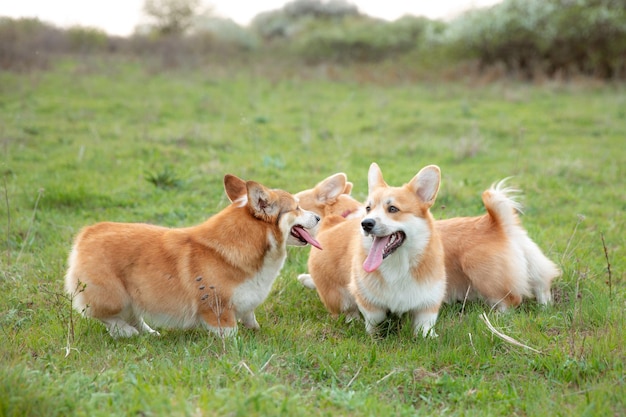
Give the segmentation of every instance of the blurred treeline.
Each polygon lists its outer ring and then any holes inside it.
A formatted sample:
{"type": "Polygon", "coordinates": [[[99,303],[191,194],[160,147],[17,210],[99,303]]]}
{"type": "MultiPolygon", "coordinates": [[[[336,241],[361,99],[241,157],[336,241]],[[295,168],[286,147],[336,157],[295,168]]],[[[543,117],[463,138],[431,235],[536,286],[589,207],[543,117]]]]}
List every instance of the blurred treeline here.
{"type": "Polygon", "coordinates": [[[165,31],[157,24],[138,27],[133,35],[128,37],[111,36],[97,29],[85,27],[59,28],[36,19],[13,19],[0,17],[0,69],[22,71],[45,68],[56,58],[71,55],[106,55],[154,62],[157,68],[167,69],[182,66],[196,66],[217,63],[285,63],[335,67],[379,63],[412,70],[418,73],[489,73],[526,79],[560,77],[587,76],[610,80],[626,79],[626,0],[506,0],[492,7],[469,11],[448,22],[408,16],[389,22],[373,18],[359,12],[357,7],[345,1],[295,0],[278,10],[261,13],[246,27],[208,13],[197,15],[184,31],[165,31]]]}

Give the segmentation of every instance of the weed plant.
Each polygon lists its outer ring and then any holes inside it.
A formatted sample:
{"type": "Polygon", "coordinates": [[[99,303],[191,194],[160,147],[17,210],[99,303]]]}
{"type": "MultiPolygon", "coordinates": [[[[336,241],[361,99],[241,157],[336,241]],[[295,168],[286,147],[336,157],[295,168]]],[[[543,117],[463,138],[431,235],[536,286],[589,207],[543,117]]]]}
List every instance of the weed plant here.
{"type": "Polygon", "coordinates": [[[419,415],[510,416],[623,415],[625,409],[625,260],[626,96],[623,85],[498,83],[478,86],[467,83],[363,83],[357,67],[336,78],[323,71],[273,73],[270,67],[154,73],[137,64],[66,61],[45,72],[18,74],[0,73],[0,266],[0,416],[135,415],[207,416],[220,415],[400,416],[419,415]],[[403,184],[426,164],[439,164],[444,180],[433,213],[437,218],[482,214],[481,192],[493,182],[512,175],[511,183],[524,190],[524,224],[530,235],[564,271],[553,287],[554,305],[543,309],[531,300],[509,313],[497,314],[479,302],[443,306],[437,326],[438,339],[413,338],[404,317],[390,318],[379,338],[368,337],[362,323],[330,319],[314,291],[303,288],[295,278],[306,269],[308,249],[290,248],[288,259],[266,302],[257,309],[258,333],[241,328],[237,336],[224,340],[200,330],[160,330],[161,335],[112,340],[101,323],[83,318],[70,309],[71,301],[62,288],[72,238],[83,226],[99,221],[151,222],[175,228],[199,223],[228,204],[221,183],[226,172],[296,193],[333,173],[343,170],[354,183],[354,196],[366,198],[366,172],[371,161],[377,161],[390,184],[403,184]],[[509,343],[488,330],[483,312],[496,330],[533,349],[509,343]]]}

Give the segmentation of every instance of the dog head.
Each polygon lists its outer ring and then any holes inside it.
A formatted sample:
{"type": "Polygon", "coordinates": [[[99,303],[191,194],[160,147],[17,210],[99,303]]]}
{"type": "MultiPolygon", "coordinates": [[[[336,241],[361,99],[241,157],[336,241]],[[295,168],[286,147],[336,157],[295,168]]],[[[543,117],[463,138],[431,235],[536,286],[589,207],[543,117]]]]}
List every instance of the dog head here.
{"type": "Polygon", "coordinates": [[[343,173],[338,173],[332,175],[318,183],[314,188],[299,192],[295,195],[299,200],[301,207],[307,210],[311,210],[323,218],[333,215],[349,218],[360,216],[364,213],[362,204],[349,195],[354,184],[347,181],[347,176],[343,173]]]}
{"type": "Polygon", "coordinates": [[[226,193],[231,202],[242,207],[247,206],[250,212],[254,217],[271,224],[278,224],[283,236],[287,236],[287,244],[294,246],[304,246],[308,244],[322,249],[320,244],[310,234],[306,229],[311,229],[318,225],[320,217],[313,212],[304,210],[299,206],[297,198],[285,191],[277,189],[270,189],[254,181],[245,181],[233,175],[227,174],[224,179],[224,184],[226,193]]]}
{"type": "Polygon", "coordinates": [[[366,214],[361,224],[363,234],[372,238],[364,240],[365,249],[369,251],[363,266],[368,273],[377,269],[387,257],[402,248],[407,248],[410,254],[419,254],[428,243],[431,234],[430,225],[430,208],[433,204],[439,189],[440,181],[440,170],[436,165],[431,165],[424,168],[408,183],[400,187],[390,187],[384,181],[381,170],[376,163],[372,163],[368,173],[368,197],[366,205],[366,214]]]}

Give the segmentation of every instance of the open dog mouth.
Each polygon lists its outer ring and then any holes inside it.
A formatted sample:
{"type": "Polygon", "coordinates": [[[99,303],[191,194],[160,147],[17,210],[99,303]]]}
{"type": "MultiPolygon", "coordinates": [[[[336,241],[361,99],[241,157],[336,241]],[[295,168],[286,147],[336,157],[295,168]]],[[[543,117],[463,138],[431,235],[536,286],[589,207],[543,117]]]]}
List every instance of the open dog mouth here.
{"type": "Polygon", "coordinates": [[[290,234],[295,238],[299,240],[303,245],[310,244],[318,249],[322,250],[322,246],[316,239],[312,237],[304,227],[297,225],[292,227],[290,234]]]}
{"type": "Polygon", "coordinates": [[[386,236],[372,236],[373,242],[367,257],[363,265],[366,272],[372,272],[379,268],[385,258],[387,257],[400,247],[403,243],[406,237],[405,232],[399,231],[386,236]]]}

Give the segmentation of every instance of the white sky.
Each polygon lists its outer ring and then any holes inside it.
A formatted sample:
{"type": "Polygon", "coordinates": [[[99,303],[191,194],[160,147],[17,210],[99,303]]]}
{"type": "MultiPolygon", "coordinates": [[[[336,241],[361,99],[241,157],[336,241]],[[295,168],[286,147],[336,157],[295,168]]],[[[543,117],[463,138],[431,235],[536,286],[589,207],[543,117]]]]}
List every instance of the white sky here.
{"type": "MultiPolygon", "coordinates": [[[[126,36],[132,33],[136,25],[142,22],[142,6],[145,0],[0,0],[0,16],[17,17],[36,17],[43,21],[62,27],[77,25],[100,28],[111,34],[126,36]]],[[[421,15],[431,18],[449,18],[469,8],[491,5],[502,0],[354,0],[349,2],[355,4],[362,13],[393,21],[405,14],[421,15]]],[[[212,5],[215,12],[221,16],[230,18],[242,25],[247,25],[258,13],[282,8],[289,0],[204,0],[205,5],[212,5]]]]}

